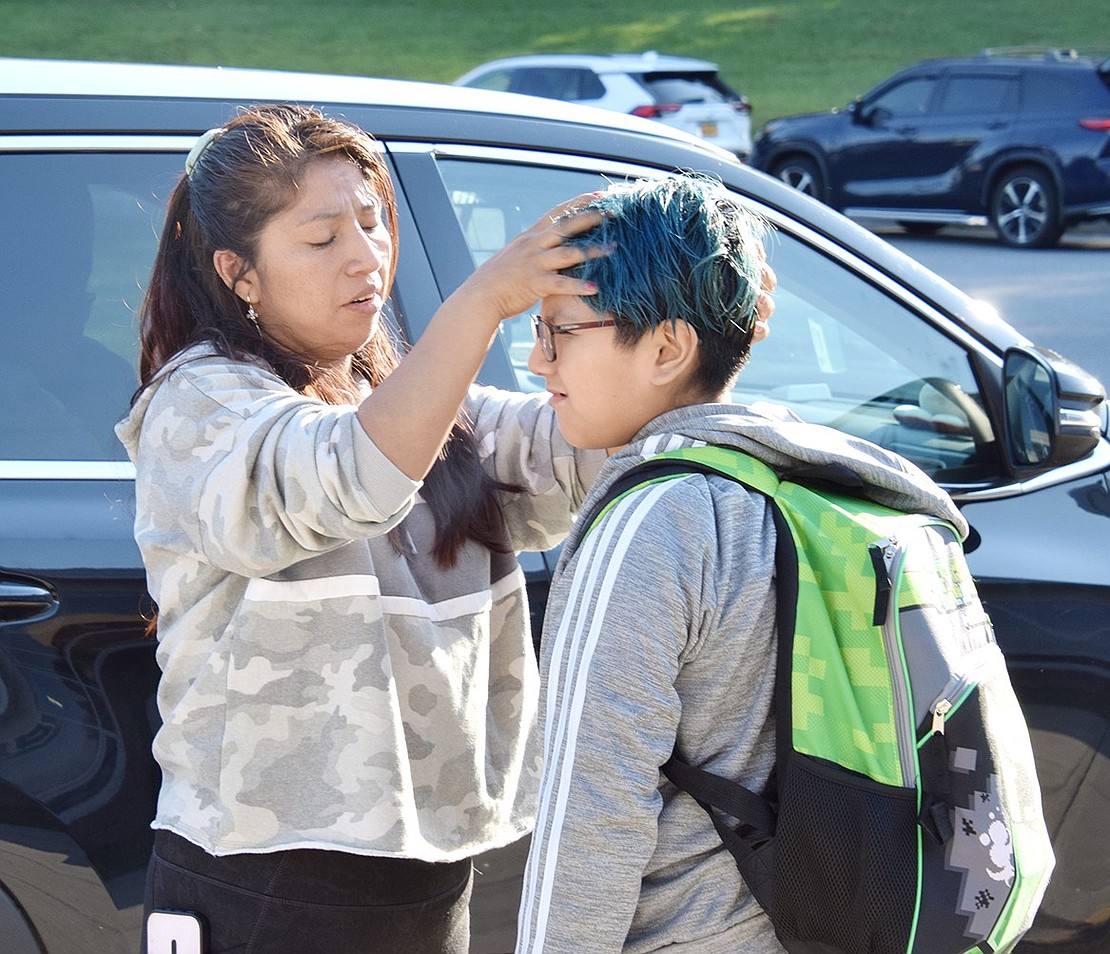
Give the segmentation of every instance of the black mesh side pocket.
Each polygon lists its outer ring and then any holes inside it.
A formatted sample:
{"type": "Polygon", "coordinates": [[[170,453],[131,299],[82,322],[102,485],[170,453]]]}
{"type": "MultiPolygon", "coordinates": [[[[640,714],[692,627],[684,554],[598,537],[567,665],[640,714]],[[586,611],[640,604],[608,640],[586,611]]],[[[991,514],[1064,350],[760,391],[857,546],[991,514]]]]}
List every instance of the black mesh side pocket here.
{"type": "Polygon", "coordinates": [[[773,918],[782,943],[794,954],[835,954],[840,951],[867,951],[871,954],[905,954],[915,908],[918,871],[909,860],[917,857],[916,798],[914,790],[882,785],[830,764],[794,754],[788,764],[776,834],[773,918]]]}

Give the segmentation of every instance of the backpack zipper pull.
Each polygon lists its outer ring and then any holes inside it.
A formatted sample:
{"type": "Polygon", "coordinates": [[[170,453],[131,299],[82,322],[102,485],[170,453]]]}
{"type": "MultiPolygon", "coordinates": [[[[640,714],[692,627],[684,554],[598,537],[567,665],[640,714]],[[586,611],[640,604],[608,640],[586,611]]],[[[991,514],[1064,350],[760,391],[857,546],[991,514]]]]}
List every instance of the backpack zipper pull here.
{"type": "Polygon", "coordinates": [[[944,734],[945,722],[945,718],[952,707],[952,703],[947,699],[942,698],[934,705],[931,730],[934,733],[944,734]]]}
{"type": "Polygon", "coordinates": [[[897,541],[893,538],[869,543],[868,548],[876,580],[876,591],[873,612],[872,624],[877,627],[882,626],[887,618],[893,586],[892,572],[896,553],[897,541]]]}

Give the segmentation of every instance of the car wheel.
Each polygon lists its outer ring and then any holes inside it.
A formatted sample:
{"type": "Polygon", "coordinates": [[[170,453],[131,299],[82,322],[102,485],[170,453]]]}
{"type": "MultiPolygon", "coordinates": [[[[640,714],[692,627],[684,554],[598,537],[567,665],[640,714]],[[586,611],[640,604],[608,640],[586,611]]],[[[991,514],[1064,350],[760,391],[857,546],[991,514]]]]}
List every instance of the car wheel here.
{"type": "Polygon", "coordinates": [[[1033,166],[1025,166],[1006,171],[995,185],[991,201],[991,219],[1003,243],[1014,247],[1044,248],[1053,245],[1063,232],[1060,206],[1055,186],[1050,176],[1043,170],[1033,166]]]}
{"type": "Polygon", "coordinates": [[[803,193],[824,201],[824,193],[825,189],[821,173],[816,163],[810,158],[803,156],[792,156],[777,162],[773,167],[772,172],[774,176],[793,188],[803,193]]]}

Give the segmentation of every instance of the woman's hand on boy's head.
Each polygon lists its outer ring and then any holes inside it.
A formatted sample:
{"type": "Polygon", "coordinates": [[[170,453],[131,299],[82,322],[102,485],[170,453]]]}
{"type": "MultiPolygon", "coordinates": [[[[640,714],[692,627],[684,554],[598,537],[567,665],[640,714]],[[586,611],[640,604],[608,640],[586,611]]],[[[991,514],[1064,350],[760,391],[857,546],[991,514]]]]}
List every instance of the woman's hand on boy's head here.
{"type": "Polygon", "coordinates": [[[565,240],[597,226],[603,220],[600,211],[582,209],[593,196],[587,195],[564,202],[544,215],[534,224],[509,242],[476,270],[455,294],[497,314],[498,321],[521,313],[543,298],[558,295],[580,296],[596,294],[596,285],[559,273],[599,253],[590,246],[584,249],[565,244],[565,240]]]}

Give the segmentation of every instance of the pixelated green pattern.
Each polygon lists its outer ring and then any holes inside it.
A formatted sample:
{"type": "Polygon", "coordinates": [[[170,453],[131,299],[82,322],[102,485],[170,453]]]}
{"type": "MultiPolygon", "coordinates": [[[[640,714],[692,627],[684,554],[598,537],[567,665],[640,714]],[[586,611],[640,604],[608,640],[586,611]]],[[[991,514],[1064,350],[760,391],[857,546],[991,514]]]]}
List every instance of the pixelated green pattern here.
{"type": "Polygon", "coordinates": [[[884,537],[882,518],[894,511],[853,499],[817,494],[797,484],[782,483],[777,498],[792,529],[799,556],[799,589],[792,680],[794,747],[798,751],[828,759],[886,784],[902,785],[891,680],[901,670],[900,661],[890,667],[880,627],[872,625],[876,587],[868,546],[884,537]]]}
{"type": "MultiPolygon", "coordinates": [[[[901,660],[888,661],[881,628],[872,624],[876,586],[868,546],[891,535],[891,517],[905,519],[898,512],[854,498],[816,493],[801,485],[783,482],[764,464],[732,449],[700,447],[668,452],[659,456],[696,460],[719,469],[776,498],[793,532],[799,560],[798,604],[792,664],[793,746],[797,751],[835,762],[883,783],[902,785],[902,770],[898,751],[892,678],[901,678],[901,660]]],[[[912,580],[899,589],[899,606],[913,601],[918,593],[912,580]]]]}
{"type": "Polygon", "coordinates": [[[919,544],[915,544],[915,560],[907,562],[902,575],[899,597],[899,608],[903,610],[923,606],[935,607],[947,615],[957,612],[970,604],[979,605],[977,592],[961,546],[955,540],[954,534],[947,539],[938,533],[921,536],[919,544]]]}

